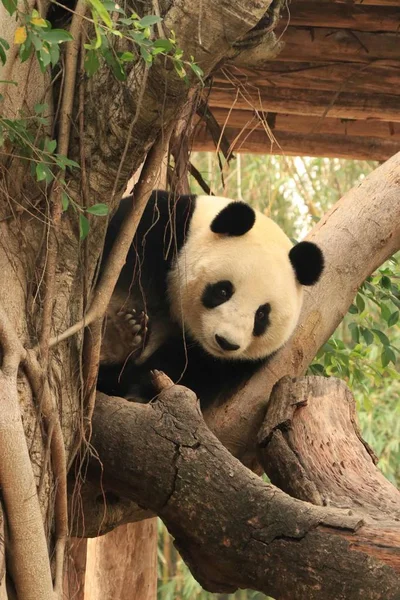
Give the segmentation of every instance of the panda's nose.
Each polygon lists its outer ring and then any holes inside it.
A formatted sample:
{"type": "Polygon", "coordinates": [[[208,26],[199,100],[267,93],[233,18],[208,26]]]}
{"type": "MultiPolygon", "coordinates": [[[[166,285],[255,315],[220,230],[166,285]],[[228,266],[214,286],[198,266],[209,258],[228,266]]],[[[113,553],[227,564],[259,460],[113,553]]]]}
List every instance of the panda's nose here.
{"type": "Polygon", "coordinates": [[[229,341],[225,338],[217,334],[216,333],[215,338],[217,342],[222,349],[226,351],[234,351],[239,349],[241,347],[237,344],[235,344],[229,341]]]}

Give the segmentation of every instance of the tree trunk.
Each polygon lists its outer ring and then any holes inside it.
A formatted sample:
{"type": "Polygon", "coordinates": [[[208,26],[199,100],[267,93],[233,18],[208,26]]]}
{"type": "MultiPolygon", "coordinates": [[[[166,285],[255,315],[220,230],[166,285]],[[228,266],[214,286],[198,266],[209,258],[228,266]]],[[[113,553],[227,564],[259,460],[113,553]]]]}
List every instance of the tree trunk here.
{"type": "Polygon", "coordinates": [[[157,520],[153,518],[137,523],[125,525],[112,531],[104,536],[88,540],[88,552],[86,573],[85,600],[155,600],[157,593],[157,520]]]}

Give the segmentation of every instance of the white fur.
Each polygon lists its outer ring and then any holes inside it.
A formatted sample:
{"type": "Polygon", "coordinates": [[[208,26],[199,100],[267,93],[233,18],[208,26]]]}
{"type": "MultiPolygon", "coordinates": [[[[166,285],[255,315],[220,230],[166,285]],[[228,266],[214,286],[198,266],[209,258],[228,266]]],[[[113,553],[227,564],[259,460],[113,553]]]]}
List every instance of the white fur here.
{"type": "Polygon", "coordinates": [[[302,287],[297,281],[288,255],[292,245],[289,239],[271,219],[256,211],[256,220],[252,230],[241,236],[226,236],[213,233],[210,228],[213,218],[232,200],[218,197],[199,196],[189,229],[188,237],[168,277],[168,290],[171,306],[172,318],[189,331],[194,338],[211,354],[220,358],[238,360],[243,359],[254,360],[266,357],[281,347],[291,335],[297,323],[302,303],[302,287]],[[208,309],[203,306],[201,300],[204,289],[208,283],[212,284],[224,280],[232,281],[235,291],[231,299],[215,308],[208,309]],[[268,302],[271,306],[270,323],[263,335],[257,337],[253,336],[254,318],[257,308],[268,302]],[[226,352],[221,349],[214,338],[216,334],[240,346],[239,350],[226,352]]]}

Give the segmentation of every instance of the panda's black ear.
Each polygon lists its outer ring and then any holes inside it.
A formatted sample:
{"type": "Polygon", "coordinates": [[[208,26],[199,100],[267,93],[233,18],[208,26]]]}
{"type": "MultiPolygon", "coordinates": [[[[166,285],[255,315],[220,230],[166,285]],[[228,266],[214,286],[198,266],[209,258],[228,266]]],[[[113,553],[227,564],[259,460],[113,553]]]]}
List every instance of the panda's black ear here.
{"type": "Polygon", "coordinates": [[[303,285],[308,286],[314,285],[319,280],[324,268],[324,259],[322,251],[315,243],[304,241],[295,245],[289,252],[289,259],[295,271],[297,280],[303,285]]]}
{"type": "Polygon", "coordinates": [[[230,236],[240,236],[245,234],[253,227],[256,218],[255,211],[246,203],[240,201],[236,201],[230,203],[218,213],[211,223],[210,227],[212,232],[218,234],[224,234],[230,236]]]}

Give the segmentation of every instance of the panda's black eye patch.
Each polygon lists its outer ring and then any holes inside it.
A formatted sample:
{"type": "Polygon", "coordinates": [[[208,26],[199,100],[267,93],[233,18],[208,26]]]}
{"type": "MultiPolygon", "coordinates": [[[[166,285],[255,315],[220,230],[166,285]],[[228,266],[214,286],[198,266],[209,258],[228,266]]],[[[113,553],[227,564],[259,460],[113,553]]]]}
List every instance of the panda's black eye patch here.
{"type": "Polygon", "coordinates": [[[261,336],[266,330],[269,324],[269,316],[271,311],[271,307],[269,303],[260,306],[257,310],[255,314],[254,322],[253,335],[256,336],[261,336]]]}
{"type": "Polygon", "coordinates": [[[230,299],[234,293],[234,289],[233,285],[230,281],[226,280],[227,281],[220,281],[214,284],[209,284],[206,286],[202,295],[202,303],[205,308],[211,309],[216,307],[224,303],[230,299]]]}

